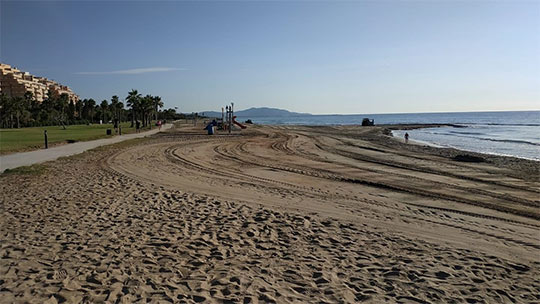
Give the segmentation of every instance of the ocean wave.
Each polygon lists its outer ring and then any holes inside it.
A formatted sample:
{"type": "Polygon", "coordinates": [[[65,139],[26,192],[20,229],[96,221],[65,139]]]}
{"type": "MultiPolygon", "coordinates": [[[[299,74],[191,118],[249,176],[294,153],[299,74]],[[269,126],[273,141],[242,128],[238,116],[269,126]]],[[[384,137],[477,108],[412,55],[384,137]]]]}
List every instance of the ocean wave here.
{"type": "Polygon", "coordinates": [[[499,126],[529,126],[536,127],[540,126],[540,124],[534,123],[478,123],[480,122],[475,123],[471,122],[472,123],[463,123],[461,124],[474,125],[480,125],[499,126]]]}
{"type": "Polygon", "coordinates": [[[474,138],[482,140],[492,141],[497,142],[516,143],[526,144],[536,146],[540,146],[540,143],[528,142],[530,141],[523,140],[501,139],[483,138],[477,137],[472,137],[474,138]]]}
{"type": "Polygon", "coordinates": [[[473,135],[486,135],[486,133],[476,132],[464,132],[454,131],[450,131],[448,132],[456,134],[473,135]]]}
{"type": "MultiPolygon", "coordinates": [[[[470,134],[475,132],[467,132],[469,133],[464,132],[462,133],[449,131],[451,132],[427,132],[427,133],[435,135],[450,136],[479,140],[496,142],[507,143],[512,143],[525,144],[535,146],[540,146],[540,143],[531,142],[526,140],[520,139],[500,139],[490,138],[475,136],[470,136],[460,135],[463,134],[470,134]]],[[[480,135],[484,135],[486,134],[480,133],[477,134],[480,135]]]]}

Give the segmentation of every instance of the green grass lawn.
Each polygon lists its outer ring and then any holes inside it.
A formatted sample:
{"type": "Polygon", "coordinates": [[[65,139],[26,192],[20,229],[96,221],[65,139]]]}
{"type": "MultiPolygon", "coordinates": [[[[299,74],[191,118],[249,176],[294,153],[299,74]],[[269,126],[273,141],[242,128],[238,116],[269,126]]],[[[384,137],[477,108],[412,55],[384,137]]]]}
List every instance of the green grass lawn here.
{"type": "MultiPolygon", "coordinates": [[[[106,135],[106,129],[111,129],[114,137],[115,133],[112,124],[94,125],[69,125],[65,131],[61,126],[36,127],[16,129],[0,129],[0,154],[4,154],[13,152],[34,150],[44,148],[44,130],[47,130],[48,136],[49,147],[62,143],[94,140],[101,138],[112,137],[106,135]]],[[[134,133],[136,128],[129,128],[130,122],[121,123],[122,130],[122,134],[134,133]]]]}

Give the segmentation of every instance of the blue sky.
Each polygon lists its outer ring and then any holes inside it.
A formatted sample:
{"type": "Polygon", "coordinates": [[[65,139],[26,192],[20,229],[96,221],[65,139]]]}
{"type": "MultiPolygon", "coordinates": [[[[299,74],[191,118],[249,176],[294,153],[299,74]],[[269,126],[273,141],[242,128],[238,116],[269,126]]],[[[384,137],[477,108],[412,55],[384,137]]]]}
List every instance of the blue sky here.
{"type": "Polygon", "coordinates": [[[132,87],[145,94],[161,95],[167,107],[177,107],[184,112],[215,110],[233,100],[237,109],[265,106],[314,113],[385,113],[540,109],[540,1],[519,2],[515,1],[343,2],[169,2],[147,1],[90,2],[74,1],[12,2],[1,0],[0,60],[39,76],[44,76],[71,86],[82,98],[109,99],[113,94],[124,98],[132,87]]]}

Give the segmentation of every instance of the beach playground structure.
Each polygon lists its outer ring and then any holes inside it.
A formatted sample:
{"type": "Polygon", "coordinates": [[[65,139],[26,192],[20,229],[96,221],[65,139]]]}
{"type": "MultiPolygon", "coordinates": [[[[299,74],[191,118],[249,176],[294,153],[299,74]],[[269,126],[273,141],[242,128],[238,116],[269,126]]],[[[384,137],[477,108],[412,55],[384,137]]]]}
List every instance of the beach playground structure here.
{"type": "Polygon", "coordinates": [[[237,125],[238,126],[242,129],[246,129],[247,127],[244,125],[236,121],[236,117],[238,116],[233,116],[232,118],[233,124],[237,125]]]}
{"type": "Polygon", "coordinates": [[[238,126],[241,129],[246,129],[247,127],[236,120],[237,115],[236,117],[234,114],[234,104],[232,101],[230,106],[225,106],[225,108],[222,108],[222,120],[221,129],[226,130],[228,130],[229,135],[233,129],[234,126],[238,126]]]}
{"type": "Polygon", "coordinates": [[[204,129],[208,131],[208,135],[213,135],[216,129],[219,130],[224,130],[231,134],[231,131],[236,127],[246,130],[247,126],[235,120],[238,117],[234,115],[234,104],[232,101],[230,106],[228,105],[222,108],[222,115],[221,119],[214,120],[208,124],[204,129]]]}

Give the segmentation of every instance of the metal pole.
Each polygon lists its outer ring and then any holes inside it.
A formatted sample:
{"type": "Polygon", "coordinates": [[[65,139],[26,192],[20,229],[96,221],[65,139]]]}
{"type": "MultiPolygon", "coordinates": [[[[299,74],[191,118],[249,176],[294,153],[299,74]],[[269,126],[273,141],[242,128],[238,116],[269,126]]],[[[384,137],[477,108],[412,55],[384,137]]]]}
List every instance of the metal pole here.
{"type": "Polygon", "coordinates": [[[44,135],[45,149],[48,149],[48,139],[47,130],[44,130],[44,135]]]}
{"type": "Polygon", "coordinates": [[[229,128],[229,109],[227,105],[225,108],[225,116],[224,127],[227,131],[229,128]]]}
{"type": "Polygon", "coordinates": [[[231,117],[232,110],[231,106],[229,106],[228,117],[229,130],[229,134],[231,134],[232,128],[232,115],[231,117]]]}

